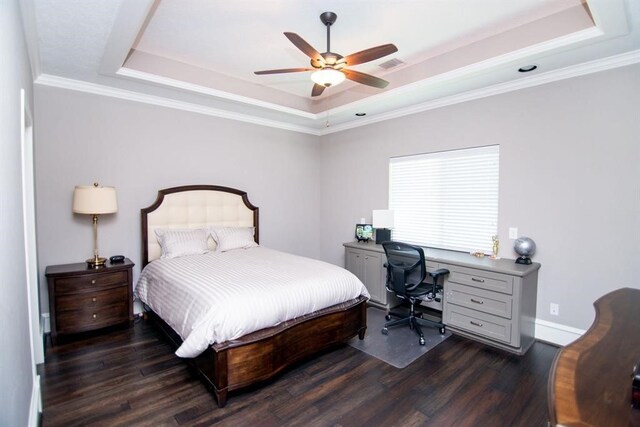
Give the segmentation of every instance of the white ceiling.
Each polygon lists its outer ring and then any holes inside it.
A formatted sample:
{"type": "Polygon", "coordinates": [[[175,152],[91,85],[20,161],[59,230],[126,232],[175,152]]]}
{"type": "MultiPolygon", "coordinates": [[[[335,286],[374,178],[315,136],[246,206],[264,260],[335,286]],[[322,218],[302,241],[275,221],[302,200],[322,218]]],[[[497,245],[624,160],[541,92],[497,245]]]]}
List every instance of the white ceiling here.
{"type": "Polygon", "coordinates": [[[92,92],[319,135],[432,108],[640,61],[640,5],[638,0],[462,0],[236,0],[24,0],[25,25],[36,76],[36,83],[92,92]],[[331,30],[331,51],[344,55],[389,42],[399,47],[395,54],[351,68],[389,80],[387,89],[377,89],[347,81],[325,90],[321,97],[311,98],[310,72],[255,76],[254,70],[309,67],[309,59],[282,34],[286,31],[296,33],[320,52],[326,51],[326,30],[318,16],[328,10],[339,15],[331,30]],[[378,65],[394,58],[404,63],[387,71],[378,65]],[[538,64],[538,69],[528,74],[518,73],[519,66],[538,64]],[[355,117],[356,112],[366,112],[366,117],[355,117]]]}

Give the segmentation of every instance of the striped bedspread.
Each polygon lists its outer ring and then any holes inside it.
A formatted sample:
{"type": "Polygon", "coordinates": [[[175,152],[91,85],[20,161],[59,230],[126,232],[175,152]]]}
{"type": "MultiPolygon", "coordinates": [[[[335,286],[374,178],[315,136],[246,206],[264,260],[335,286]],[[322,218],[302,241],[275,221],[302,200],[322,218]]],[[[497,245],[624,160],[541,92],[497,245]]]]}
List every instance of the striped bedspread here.
{"type": "Polygon", "coordinates": [[[331,264],[262,247],[225,251],[168,259],[158,259],[147,265],[143,270],[135,290],[136,295],[178,333],[184,342],[175,353],[180,357],[195,357],[205,350],[209,345],[235,339],[247,334],[361,296],[369,296],[365,287],[353,274],[344,269],[331,264]]]}

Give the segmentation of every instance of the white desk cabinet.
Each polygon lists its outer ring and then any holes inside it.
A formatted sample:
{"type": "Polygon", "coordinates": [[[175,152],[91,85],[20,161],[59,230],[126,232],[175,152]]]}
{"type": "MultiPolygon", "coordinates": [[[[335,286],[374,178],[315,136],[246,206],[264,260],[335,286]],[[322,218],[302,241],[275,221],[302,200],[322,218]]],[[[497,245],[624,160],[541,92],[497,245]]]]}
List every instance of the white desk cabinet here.
{"type": "Polygon", "coordinates": [[[376,251],[348,247],[345,252],[346,256],[346,268],[359,278],[369,291],[371,298],[369,302],[380,307],[386,307],[387,303],[387,292],[385,288],[385,284],[386,272],[384,268],[384,261],[385,255],[376,251]]]}
{"type": "MultiPolygon", "coordinates": [[[[534,342],[537,296],[537,276],[540,264],[523,265],[515,264],[514,259],[503,259],[477,258],[468,254],[452,251],[424,248],[427,269],[445,268],[450,271],[443,284],[444,290],[444,298],[442,303],[443,321],[447,329],[454,333],[518,354],[524,354],[534,342]]],[[[346,252],[346,267],[361,279],[371,294],[371,302],[375,305],[386,308],[391,298],[387,293],[385,287],[386,272],[383,267],[386,259],[382,246],[371,242],[365,243],[351,242],[344,244],[346,252]]]]}

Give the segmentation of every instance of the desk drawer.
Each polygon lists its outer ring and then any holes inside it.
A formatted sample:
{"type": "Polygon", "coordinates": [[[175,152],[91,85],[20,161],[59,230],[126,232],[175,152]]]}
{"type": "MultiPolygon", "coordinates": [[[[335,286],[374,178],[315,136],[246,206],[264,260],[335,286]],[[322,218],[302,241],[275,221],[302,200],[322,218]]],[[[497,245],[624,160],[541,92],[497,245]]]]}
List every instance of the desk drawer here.
{"type": "Polygon", "coordinates": [[[447,279],[449,282],[453,282],[477,288],[489,290],[511,295],[513,292],[513,276],[499,273],[494,273],[486,271],[455,266],[451,268],[447,279]]]}
{"type": "Polygon", "coordinates": [[[117,272],[90,274],[74,277],[55,278],[55,290],[56,294],[67,293],[71,293],[90,290],[98,288],[105,288],[122,283],[128,283],[128,271],[115,271],[117,272]]]}
{"type": "Polygon", "coordinates": [[[445,310],[445,325],[455,327],[500,342],[507,343],[516,347],[519,346],[519,342],[512,344],[512,324],[510,320],[480,312],[475,310],[471,310],[464,307],[448,304],[445,310]]]}
{"type": "Polygon", "coordinates": [[[454,304],[485,313],[502,317],[508,319],[512,319],[512,312],[513,300],[511,296],[499,293],[460,284],[452,282],[448,282],[445,291],[445,297],[448,304],[454,304]]]}

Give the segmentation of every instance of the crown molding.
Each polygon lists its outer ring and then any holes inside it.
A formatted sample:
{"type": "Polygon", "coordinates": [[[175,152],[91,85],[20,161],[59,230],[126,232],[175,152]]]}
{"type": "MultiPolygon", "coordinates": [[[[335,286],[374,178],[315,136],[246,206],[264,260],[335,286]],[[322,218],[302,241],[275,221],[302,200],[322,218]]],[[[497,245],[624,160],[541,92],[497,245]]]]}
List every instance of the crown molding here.
{"type": "Polygon", "coordinates": [[[294,125],[283,121],[279,121],[271,120],[249,115],[231,112],[225,110],[167,98],[153,95],[145,94],[128,90],[46,74],[42,74],[35,80],[34,84],[65,89],[121,99],[148,104],[185,111],[233,120],[285,130],[310,134],[318,136],[319,132],[312,128],[294,125]]]}
{"type": "MultiPolygon", "coordinates": [[[[231,112],[220,109],[117,88],[45,74],[39,75],[34,84],[61,88],[122,99],[186,111],[290,131],[320,136],[368,125],[379,122],[456,104],[501,94],[572,78],[630,65],[640,62],[640,49],[624,53],[516,80],[458,94],[399,109],[368,118],[320,129],[306,126],[294,125],[285,121],[270,120],[256,116],[231,112]]],[[[324,119],[325,115],[340,110],[336,108],[314,115],[316,122],[324,119]]]]}
{"type": "Polygon", "coordinates": [[[319,134],[324,135],[342,131],[418,113],[474,100],[537,86],[576,77],[608,70],[630,65],[640,62],[640,49],[629,52],[583,63],[578,65],[568,67],[520,79],[515,81],[498,84],[454,95],[399,109],[364,119],[322,129],[319,134]]]}
{"type": "Polygon", "coordinates": [[[236,102],[285,113],[309,119],[317,119],[319,115],[293,108],[244,96],[239,95],[187,82],[150,73],[140,71],[123,67],[116,72],[117,75],[126,77],[137,80],[140,80],[191,92],[202,94],[236,102]]]}

